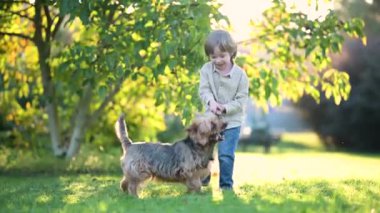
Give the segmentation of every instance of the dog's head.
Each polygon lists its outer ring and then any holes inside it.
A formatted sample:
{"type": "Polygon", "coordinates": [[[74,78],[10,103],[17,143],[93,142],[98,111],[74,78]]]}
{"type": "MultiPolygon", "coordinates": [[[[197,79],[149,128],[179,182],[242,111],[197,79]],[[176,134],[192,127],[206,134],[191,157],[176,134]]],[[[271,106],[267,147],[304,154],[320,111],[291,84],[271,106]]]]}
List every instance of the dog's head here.
{"type": "Polygon", "coordinates": [[[201,115],[203,116],[198,116],[193,122],[187,129],[188,134],[191,139],[197,143],[203,146],[204,146],[210,143],[215,143],[224,140],[224,138],[223,133],[228,124],[221,119],[214,115],[201,115]]]}

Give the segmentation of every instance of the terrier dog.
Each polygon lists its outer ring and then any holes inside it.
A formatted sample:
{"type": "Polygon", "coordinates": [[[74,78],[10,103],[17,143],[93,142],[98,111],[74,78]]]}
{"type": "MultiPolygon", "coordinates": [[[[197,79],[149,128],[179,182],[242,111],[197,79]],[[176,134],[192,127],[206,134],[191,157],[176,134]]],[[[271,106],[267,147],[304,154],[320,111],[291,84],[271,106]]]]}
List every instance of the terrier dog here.
{"type": "Polygon", "coordinates": [[[123,153],[121,160],[121,166],[123,173],[123,177],[120,183],[121,190],[130,194],[138,197],[138,190],[141,183],[148,179],[155,178],[166,181],[183,183],[187,186],[188,192],[199,192],[201,188],[201,181],[210,174],[209,162],[213,159],[213,151],[216,143],[223,140],[223,132],[228,124],[217,117],[213,115],[198,116],[186,130],[188,134],[186,138],[173,144],[161,143],[148,143],[144,142],[134,143],[129,139],[124,117],[121,115],[115,125],[116,134],[122,145],[123,153]]]}

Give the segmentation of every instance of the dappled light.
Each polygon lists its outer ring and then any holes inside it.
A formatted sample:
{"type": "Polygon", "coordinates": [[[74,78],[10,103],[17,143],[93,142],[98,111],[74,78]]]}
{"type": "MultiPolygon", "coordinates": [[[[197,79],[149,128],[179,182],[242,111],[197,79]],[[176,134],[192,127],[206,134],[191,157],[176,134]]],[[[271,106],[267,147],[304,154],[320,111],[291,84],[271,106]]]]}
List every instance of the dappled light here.
{"type": "MultiPolygon", "coordinates": [[[[55,166],[55,172],[49,175],[34,174],[29,177],[0,176],[0,186],[5,189],[0,193],[0,205],[9,210],[22,209],[26,211],[31,207],[37,211],[43,211],[49,209],[60,209],[64,212],[85,211],[156,211],[158,206],[164,211],[185,211],[196,209],[203,211],[234,211],[238,205],[239,212],[290,210],[298,212],[304,210],[348,210],[359,209],[365,211],[380,207],[380,171],[378,167],[380,160],[379,155],[325,151],[319,147],[315,133],[287,133],[268,155],[262,152],[262,147],[249,147],[247,152],[237,152],[234,173],[235,187],[234,191],[221,191],[218,186],[218,165],[216,160],[213,166],[210,186],[202,188],[202,192],[188,194],[184,185],[175,183],[147,182],[141,191],[141,201],[120,191],[119,186],[121,175],[119,164],[120,151],[119,147],[100,149],[90,149],[91,145],[84,146],[81,155],[57,168],[54,161],[45,162],[44,166],[51,167],[55,166]],[[22,194],[20,196],[8,196],[10,195],[22,194]],[[287,143],[294,144],[290,148],[287,143]]],[[[41,165],[39,160],[46,159],[42,154],[39,159],[33,155],[24,153],[23,161],[30,162],[32,166],[41,165]]],[[[17,175],[26,164],[12,164],[13,170],[8,168],[7,173],[17,175]]],[[[12,156],[12,150],[3,150],[7,157],[12,156]]],[[[49,171],[46,167],[41,171],[49,171]]],[[[16,159],[20,153],[14,155],[16,159]]]]}
{"type": "Polygon", "coordinates": [[[43,194],[41,195],[36,198],[36,202],[39,203],[44,204],[50,202],[52,199],[52,195],[43,194]]]}
{"type": "MultiPolygon", "coordinates": [[[[70,185],[71,190],[78,189],[73,191],[56,188],[53,196],[53,190],[44,191],[44,187],[27,190],[26,185],[17,186],[14,190],[25,190],[31,195],[10,199],[4,204],[4,192],[0,192],[2,206],[10,210],[33,211],[50,211],[54,209],[62,212],[83,211],[115,211],[120,212],[157,211],[158,207],[162,211],[199,211],[203,212],[210,211],[233,211],[239,209],[239,212],[266,211],[273,211],[280,210],[296,212],[303,211],[333,211],[339,209],[347,211],[358,210],[362,212],[368,212],[378,206],[379,193],[380,184],[376,182],[355,180],[337,181],[312,180],[306,181],[287,181],[283,183],[262,185],[252,184],[241,185],[234,192],[215,190],[214,194],[206,193],[198,195],[181,193],[179,197],[177,192],[183,189],[177,184],[168,184],[164,187],[165,195],[159,196],[146,194],[142,201],[117,191],[115,177],[105,177],[97,181],[105,183],[105,188],[98,190],[91,190],[84,185],[92,184],[87,175],[61,179],[61,184],[70,185]],[[70,205],[66,198],[71,192],[70,205]],[[372,199],[372,203],[364,202],[372,199]],[[36,197],[40,202],[36,203],[36,197]]],[[[44,178],[44,186],[55,185],[55,178],[44,178]]],[[[148,186],[147,190],[156,190],[153,184],[148,186]]]]}
{"type": "Polygon", "coordinates": [[[341,0],[336,1],[314,0],[304,1],[294,0],[242,1],[236,0],[154,1],[124,0],[109,1],[57,0],[0,0],[0,212],[250,212],[363,212],[374,213],[380,211],[380,147],[377,132],[380,125],[380,71],[379,21],[380,1],[368,0],[363,1],[341,0]],[[224,143],[235,136],[240,138],[237,148],[231,146],[226,158],[233,162],[233,186],[225,186],[220,179],[219,157],[223,167],[224,143]],[[203,113],[207,107],[226,120],[189,126],[192,120],[203,113]],[[214,54],[205,53],[204,44],[212,43],[212,31],[228,35],[227,49],[222,46],[213,47],[214,54]],[[134,141],[165,142],[171,143],[186,138],[175,146],[160,145],[157,150],[153,144],[131,145],[127,137],[134,141]],[[205,70],[222,80],[209,87],[201,80],[205,70]],[[115,123],[121,114],[125,119],[127,128],[120,128],[115,136],[115,123]],[[237,72],[243,83],[233,86],[229,84],[237,72]],[[170,176],[167,183],[156,179],[157,173],[154,169],[162,171],[161,179],[170,176]],[[134,191],[134,180],[143,182],[138,194],[134,191]],[[236,95],[230,101],[224,99],[223,91],[236,95]],[[209,184],[201,181],[210,171],[212,176],[209,184]],[[234,87],[248,89],[240,92],[229,90],[234,87]],[[125,162],[120,159],[123,153],[128,157],[125,162]],[[244,106],[245,98],[251,100],[244,106]],[[144,182],[147,176],[154,178],[144,182]],[[214,151],[209,144],[217,147],[214,151]]]}
{"type": "Polygon", "coordinates": [[[88,197],[91,193],[88,193],[94,188],[84,185],[86,184],[80,183],[71,183],[71,184],[64,188],[63,190],[67,192],[67,194],[63,199],[64,202],[68,204],[74,204],[79,202],[79,201],[84,199],[88,197]]]}
{"type": "Polygon", "coordinates": [[[358,156],[342,153],[327,153],[323,154],[313,153],[300,153],[298,154],[290,153],[284,154],[270,154],[272,155],[258,154],[254,155],[244,154],[238,155],[236,161],[236,181],[240,183],[251,183],[252,181],[258,184],[270,182],[281,182],[289,180],[306,179],[315,179],[324,178],[332,180],[341,180],[353,178],[362,179],[380,179],[380,170],[377,165],[380,165],[380,159],[374,159],[370,156],[358,156]]]}
{"type": "Polygon", "coordinates": [[[283,135],[282,141],[272,147],[270,153],[266,154],[262,152],[263,147],[256,145],[252,145],[244,152],[238,154],[236,158],[236,174],[235,178],[240,184],[249,183],[264,184],[268,182],[281,182],[290,180],[305,179],[317,179],[324,178],[333,180],[356,179],[372,179],[370,178],[380,179],[380,170],[378,167],[380,160],[379,155],[364,154],[326,151],[321,144],[317,135],[311,132],[303,132],[301,133],[288,133],[283,135]]]}
{"type": "Polygon", "coordinates": [[[179,184],[169,184],[161,182],[162,183],[154,183],[144,184],[149,186],[145,187],[141,187],[143,188],[141,192],[141,198],[159,198],[157,197],[166,198],[173,198],[178,197],[186,193],[186,188],[183,186],[179,184]]]}

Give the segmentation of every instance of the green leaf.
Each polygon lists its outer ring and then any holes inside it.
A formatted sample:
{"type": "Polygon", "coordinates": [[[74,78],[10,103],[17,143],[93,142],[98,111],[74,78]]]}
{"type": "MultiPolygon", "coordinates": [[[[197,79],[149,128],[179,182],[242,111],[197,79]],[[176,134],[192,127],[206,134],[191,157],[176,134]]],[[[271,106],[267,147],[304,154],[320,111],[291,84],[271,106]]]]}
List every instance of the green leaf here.
{"type": "Polygon", "coordinates": [[[60,12],[62,15],[63,16],[72,12],[73,12],[74,9],[79,7],[80,6],[79,1],[66,0],[62,0],[60,3],[59,8],[60,12]]]}
{"type": "Polygon", "coordinates": [[[265,99],[268,100],[271,95],[271,91],[272,91],[271,87],[267,84],[265,84],[265,99]]]}
{"type": "Polygon", "coordinates": [[[106,97],[108,89],[107,90],[107,86],[103,85],[101,86],[100,86],[98,90],[98,94],[101,99],[104,99],[106,97]]]}
{"type": "Polygon", "coordinates": [[[311,44],[307,45],[305,52],[305,57],[307,58],[312,52],[315,48],[314,44],[311,44]]]}
{"type": "Polygon", "coordinates": [[[339,43],[335,42],[334,42],[332,43],[331,44],[331,48],[332,52],[337,53],[335,52],[340,52],[341,50],[341,45],[339,43]]]}

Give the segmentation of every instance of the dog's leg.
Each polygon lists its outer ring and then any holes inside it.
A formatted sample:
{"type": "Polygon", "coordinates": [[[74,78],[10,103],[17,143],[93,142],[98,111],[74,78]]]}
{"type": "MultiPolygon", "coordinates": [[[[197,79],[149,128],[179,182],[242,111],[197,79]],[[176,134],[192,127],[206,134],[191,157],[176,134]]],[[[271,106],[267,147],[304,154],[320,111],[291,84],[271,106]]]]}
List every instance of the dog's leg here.
{"type": "Polygon", "coordinates": [[[130,167],[129,168],[127,172],[128,184],[127,189],[128,187],[128,193],[133,196],[138,197],[139,186],[146,180],[152,177],[152,174],[146,170],[142,171],[141,170],[145,168],[143,167],[132,167],[134,166],[130,167]]]}
{"type": "MultiPolygon", "coordinates": [[[[211,170],[210,168],[212,167],[207,167],[209,168],[202,169],[198,171],[199,176],[201,180],[203,180],[207,177],[211,175],[211,170]]],[[[211,163],[208,164],[211,165],[211,163]]]]}
{"type": "Polygon", "coordinates": [[[124,192],[126,192],[128,189],[128,181],[126,177],[124,176],[122,180],[120,182],[120,189],[124,192]]]}
{"type": "Polygon", "coordinates": [[[134,195],[132,196],[138,197],[138,187],[140,183],[135,181],[131,181],[130,183],[129,181],[128,187],[128,191],[130,195],[134,195]]]}
{"type": "Polygon", "coordinates": [[[187,180],[186,179],[187,190],[188,188],[188,193],[195,192],[200,192],[201,188],[201,181],[199,177],[193,177],[187,180]]]}

